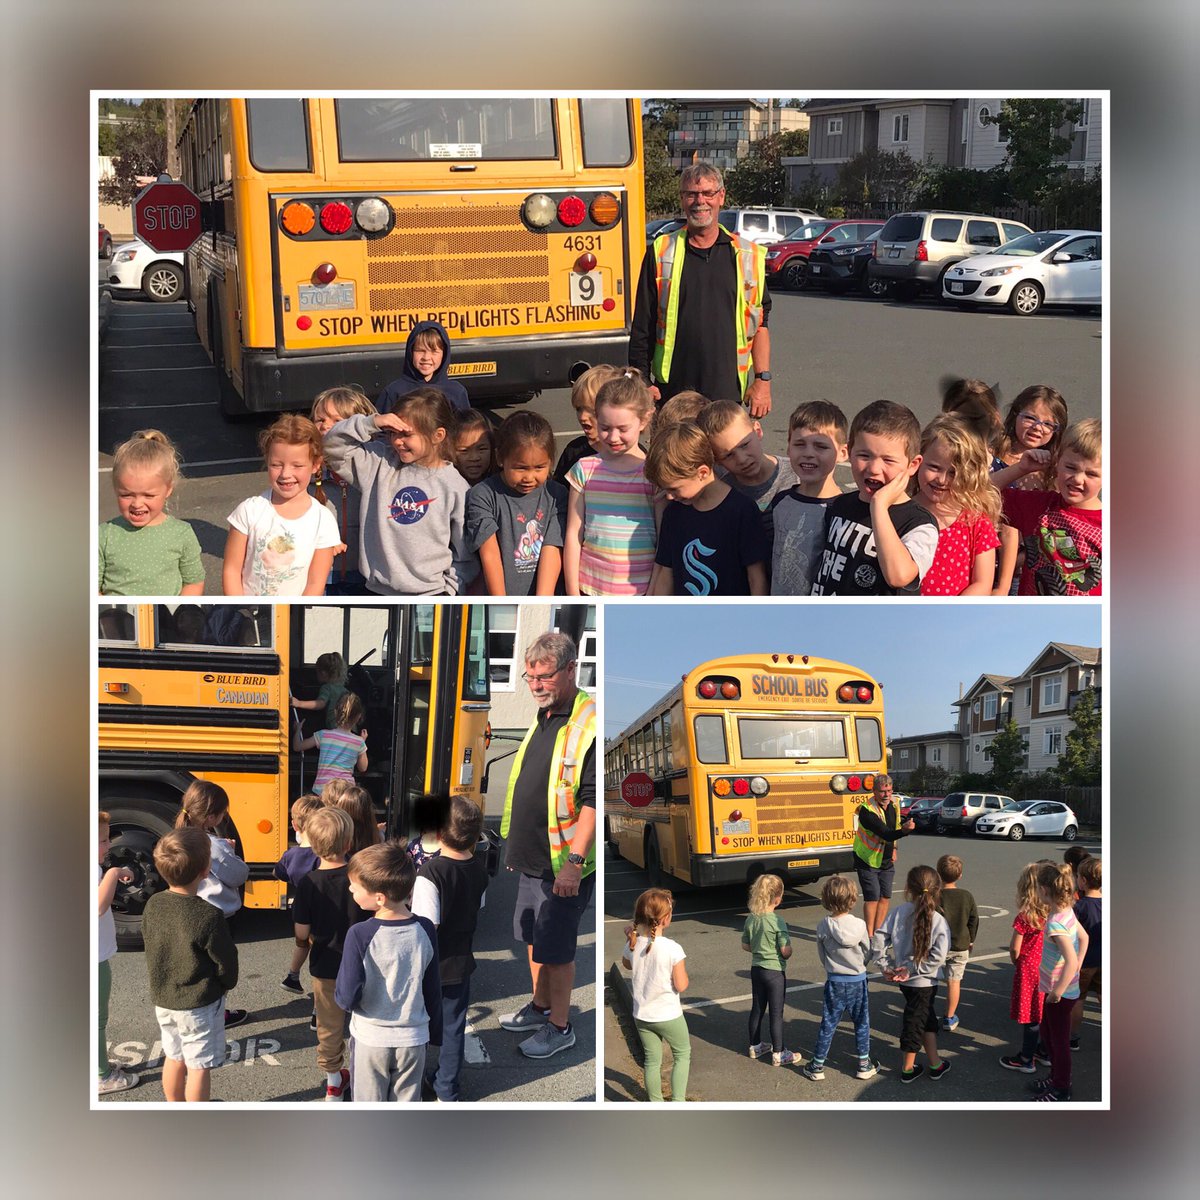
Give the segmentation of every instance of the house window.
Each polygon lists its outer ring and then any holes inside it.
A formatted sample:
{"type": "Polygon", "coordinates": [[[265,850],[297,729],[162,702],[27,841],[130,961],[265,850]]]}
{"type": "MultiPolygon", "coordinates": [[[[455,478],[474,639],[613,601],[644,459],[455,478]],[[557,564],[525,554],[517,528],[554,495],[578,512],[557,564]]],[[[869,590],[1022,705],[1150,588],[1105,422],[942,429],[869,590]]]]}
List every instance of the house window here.
{"type": "MultiPolygon", "coordinates": [[[[588,606],[585,615],[584,632],[578,644],[577,682],[580,687],[590,690],[595,689],[597,677],[598,642],[596,628],[596,606],[588,606]]],[[[551,614],[551,628],[557,630],[561,628],[561,608],[555,605],[551,614]]]]}
{"type": "Polygon", "coordinates": [[[743,110],[737,109],[727,109],[723,111],[723,116],[726,121],[739,122],[743,116],[743,110]]]}
{"type": "Polygon", "coordinates": [[[1046,709],[1062,707],[1062,675],[1046,676],[1042,681],[1041,708],[1046,709]]]}
{"type": "Polygon", "coordinates": [[[1076,130],[1082,130],[1087,128],[1089,124],[1090,110],[1090,100],[1086,98],[1082,98],[1080,102],[1082,109],[1081,115],[1075,123],[1076,130]]]}
{"type": "Polygon", "coordinates": [[[978,110],[978,121],[980,128],[987,128],[988,124],[988,119],[992,114],[989,106],[983,105],[978,110]]]}
{"type": "Polygon", "coordinates": [[[907,748],[902,748],[900,751],[900,760],[907,761],[909,756],[909,752],[907,748]]]}
{"type": "Polygon", "coordinates": [[[1023,741],[1024,756],[1023,760],[1023,764],[1027,769],[1029,765],[1029,728],[1027,727],[1019,727],[1019,731],[1023,741]]]}
{"type": "Polygon", "coordinates": [[[517,667],[519,610],[518,605],[498,604],[490,606],[488,640],[488,668],[492,691],[514,691],[519,671],[517,667]]]}
{"type": "Polygon", "coordinates": [[[1032,699],[1032,685],[1026,685],[1024,692],[1024,705],[1027,709],[1031,707],[1032,699]]]}
{"type": "Polygon", "coordinates": [[[998,693],[988,693],[983,698],[983,718],[986,722],[995,720],[997,713],[998,697],[998,693]]]}
{"type": "Polygon", "coordinates": [[[1045,728],[1043,732],[1043,756],[1048,757],[1056,757],[1062,753],[1062,731],[1061,726],[1056,725],[1045,728]]]}
{"type": "Polygon", "coordinates": [[[830,117],[827,121],[827,136],[833,136],[841,135],[843,131],[843,117],[830,117]]]}
{"type": "Polygon", "coordinates": [[[909,139],[909,114],[895,114],[893,120],[893,135],[892,139],[893,143],[907,143],[909,139]]]}
{"type": "Polygon", "coordinates": [[[940,747],[935,747],[931,749],[930,756],[930,761],[934,763],[940,763],[942,758],[942,751],[940,747]]]}

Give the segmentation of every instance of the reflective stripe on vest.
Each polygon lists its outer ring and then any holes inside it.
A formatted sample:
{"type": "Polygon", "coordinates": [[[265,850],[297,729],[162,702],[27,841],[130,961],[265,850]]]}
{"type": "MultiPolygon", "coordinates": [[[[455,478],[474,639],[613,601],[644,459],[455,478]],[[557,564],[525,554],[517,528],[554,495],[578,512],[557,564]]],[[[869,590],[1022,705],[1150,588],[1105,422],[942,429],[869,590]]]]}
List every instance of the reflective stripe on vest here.
{"type": "MultiPolygon", "coordinates": [[[[658,303],[653,361],[653,377],[662,384],[669,381],[676,335],[681,274],[686,256],[682,246],[687,232],[685,227],[675,233],[663,235],[654,241],[658,303]]],[[[730,233],[730,242],[742,286],[742,313],[735,312],[737,347],[737,365],[741,394],[746,393],[751,362],[750,345],[761,324],[765,274],[766,249],[751,241],[730,233]]]]}
{"type": "MultiPolygon", "coordinates": [[[[858,818],[858,808],[855,812],[855,835],[853,845],[853,850],[856,856],[867,865],[877,869],[882,866],[884,848],[889,844],[886,840],[863,828],[858,818]]],[[[901,824],[899,806],[893,802],[894,822],[893,828],[899,829],[901,824]]],[[[884,812],[871,805],[870,806],[883,820],[884,812]]]]}

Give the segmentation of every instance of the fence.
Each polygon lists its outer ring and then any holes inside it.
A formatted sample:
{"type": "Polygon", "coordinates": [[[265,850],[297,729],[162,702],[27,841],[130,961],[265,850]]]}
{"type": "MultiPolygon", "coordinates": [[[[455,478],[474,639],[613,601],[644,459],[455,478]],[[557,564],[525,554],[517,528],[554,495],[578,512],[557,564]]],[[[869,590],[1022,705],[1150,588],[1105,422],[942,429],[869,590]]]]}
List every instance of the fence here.
{"type": "Polygon", "coordinates": [[[1020,779],[1010,791],[1014,800],[1030,800],[1034,799],[1058,801],[1067,805],[1075,812],[1082,826],[1098,828],[1102,825],[1102,787],[1043,787],[1034,780],[1020,779]]]}

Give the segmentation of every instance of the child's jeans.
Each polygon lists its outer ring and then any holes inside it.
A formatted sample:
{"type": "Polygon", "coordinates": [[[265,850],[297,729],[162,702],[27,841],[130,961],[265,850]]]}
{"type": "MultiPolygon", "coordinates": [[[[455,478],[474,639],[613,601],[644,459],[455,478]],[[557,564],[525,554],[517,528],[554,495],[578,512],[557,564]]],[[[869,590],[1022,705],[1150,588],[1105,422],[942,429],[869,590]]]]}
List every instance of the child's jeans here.
{"type": "Polygon", "coordinates": [[[650,1102],[663,1102],[661,1074],[662,1064],[662,1047],[664,1040],[671,1049],[673,1060],[671,1079],[672,1102],[684,1103],[690,1066],[690,1042],[685,1016],[681,1016],[665,1022],[648,1022],[635,1018],[635,1025],[644,1051],[644,1083],[650,1102]]]}
{"type": "Polygon", "coordinates": [[[846,1013],[854,1022],[856,1049],[859,1059],[869,1058],[870,1042],[870,1019],[867,980],[841,980],[835,977],[828,977],[824,986],[822,1017],[813,1058],[814,1062],[824,1064],[841,1016],[846,1013]]]}
{"type": "Polygon", "coordinates": [[[465,1032],[470,990],[470,976],[456,984],[442,986],[443,1039],[435,1074],[426,1074],[426,1079],[442,1102],[455,1102],[460,1100],[459,1079],[464,1060],[465,1032]]]}
{"type": "Polygon", "coordinates": [[[1051,1085],[1058,1091],[1071,1091],[1072,1067],[1070,1044],[1070,1018],[1076,999],[1063,999],[1056,1003],[1051,1003],[1048,997],[1044,1000],[1041,1024],[1041,1036],[1051,1059],[1050,1078],[1051,1085]]]}
{"type": "Polygon", "coordinates": [[[773,1051],[777,1053],[784,1049],[783,1032],[783,1014],[786,986],[786,977],[783,971],[757,966],[751,966],[752,1003],[749,1019],[749,1042],[751,1046],[759,1044],[759,1037],[764,1014],[769,1014],[769,1018],[773,1051]]]}

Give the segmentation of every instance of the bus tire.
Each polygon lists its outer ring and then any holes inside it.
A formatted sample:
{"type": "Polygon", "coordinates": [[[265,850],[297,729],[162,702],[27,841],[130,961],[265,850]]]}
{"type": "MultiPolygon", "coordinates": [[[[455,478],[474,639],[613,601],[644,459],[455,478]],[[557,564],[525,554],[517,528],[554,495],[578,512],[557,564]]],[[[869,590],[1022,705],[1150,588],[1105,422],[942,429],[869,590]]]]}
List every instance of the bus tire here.
{"type": "Polygon", "coordinates": [[[645,871],[649,885],[653,887],[663,887],[666,878],[662,868],[661,859],[656,836],[652,830],[647,837],[644,856],[645,864],[645,871]]]}
{"type": "Polygon", "coordinates": [[[223,417],[230,421],[244,420],[251,415],[243,399],[237,392],[226,366],[223,342],[224,334],[221,307],[210,287],[208,310],[209,317],[208,325],[213,366],[216,372],[218,393],[218,404],[223,417]]]}
{"type": "Polygon", "coordinates": [[[135,875],[132,885],[119,885],[112,906],[118,948],[139,950],[142,946],[142,912],[150,896],[166,887],[153,864],[153,849],[160,837],[173,828],[179,807],[156,800],[117,796],[101,800],[109,813],[112,842],[105,866],[127,866],[135,875]]]}

